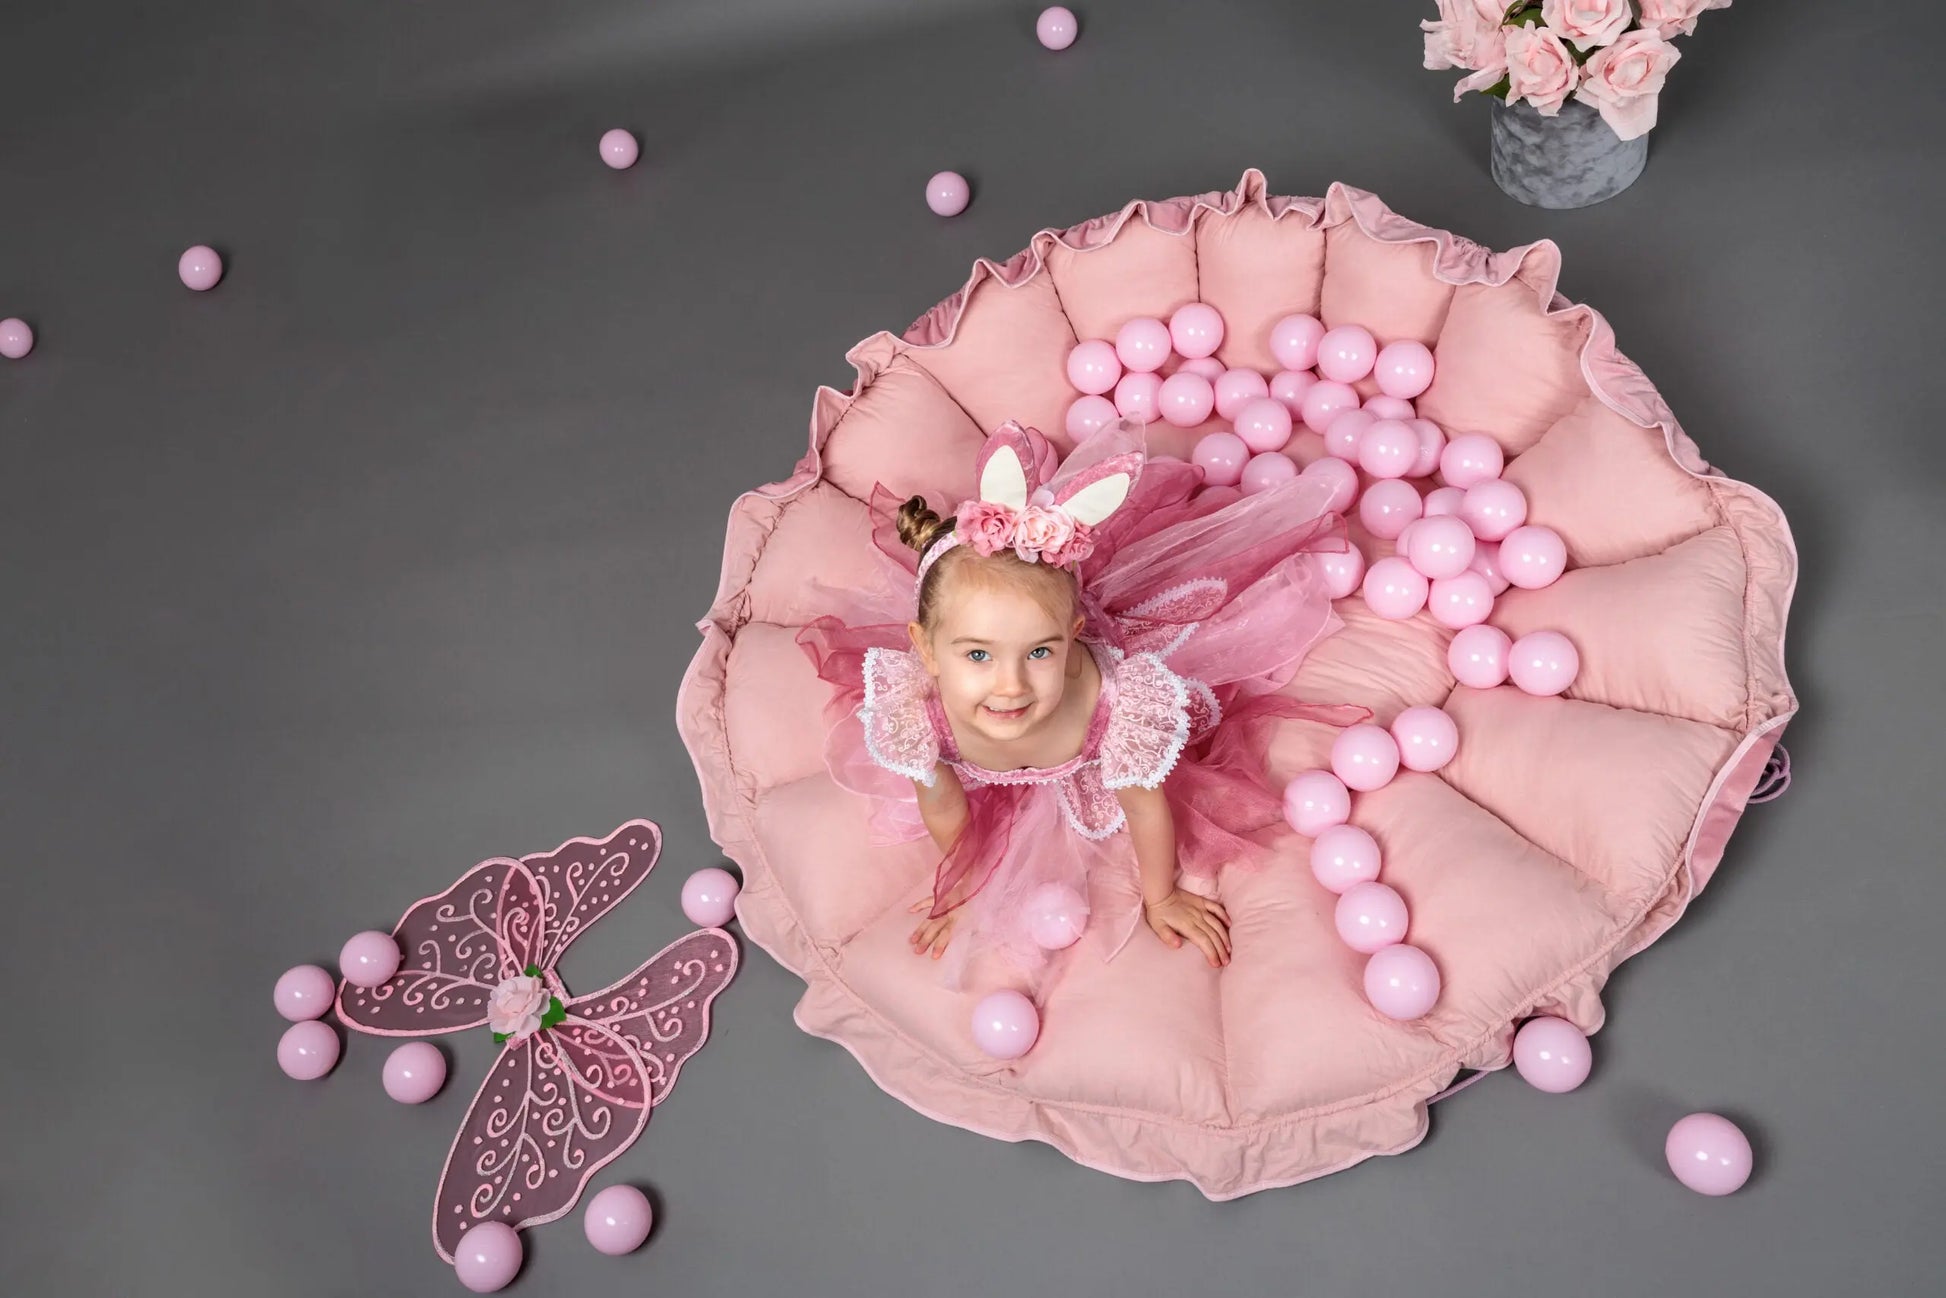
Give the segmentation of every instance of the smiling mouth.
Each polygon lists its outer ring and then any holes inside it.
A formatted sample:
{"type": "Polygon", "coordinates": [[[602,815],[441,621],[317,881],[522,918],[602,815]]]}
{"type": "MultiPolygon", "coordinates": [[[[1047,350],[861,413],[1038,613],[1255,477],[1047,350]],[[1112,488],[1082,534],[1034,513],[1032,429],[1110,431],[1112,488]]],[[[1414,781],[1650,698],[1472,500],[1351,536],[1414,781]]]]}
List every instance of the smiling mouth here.
{"type": "Polygon", "coordinates": [[[982,705],[983,710],[989,715],[1000,720],[1009,720],[1018,719],[1026,713],[1031,705],[1023,705],[1011,710],[996,709],[989,705],[982,705]]]}

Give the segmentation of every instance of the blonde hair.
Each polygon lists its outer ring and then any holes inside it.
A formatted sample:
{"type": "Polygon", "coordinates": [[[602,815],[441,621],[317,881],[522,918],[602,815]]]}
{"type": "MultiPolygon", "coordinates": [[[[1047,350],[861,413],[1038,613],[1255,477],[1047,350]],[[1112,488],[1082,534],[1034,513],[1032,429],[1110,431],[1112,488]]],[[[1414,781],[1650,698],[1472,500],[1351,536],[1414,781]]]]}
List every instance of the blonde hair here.
{"type": "MultiPolygon", "coordinates": [[[[1008,550],[985,557],[960,544],[935,561],[919,585],[915,620],[930,633],[936,624],[940,592],[947,573],[961,573],[990,587],[1010,583],[1022,590],[1066,627],[1080,608],[1075,578],[1066,570],[1038,562],[1027,562],[1008,550]]],[[[920,495],[905,500],[896,517],[898,533],[903,543],[923,555],[938,541],[955,530],[955,518],[937,515],[920,495]]]]}

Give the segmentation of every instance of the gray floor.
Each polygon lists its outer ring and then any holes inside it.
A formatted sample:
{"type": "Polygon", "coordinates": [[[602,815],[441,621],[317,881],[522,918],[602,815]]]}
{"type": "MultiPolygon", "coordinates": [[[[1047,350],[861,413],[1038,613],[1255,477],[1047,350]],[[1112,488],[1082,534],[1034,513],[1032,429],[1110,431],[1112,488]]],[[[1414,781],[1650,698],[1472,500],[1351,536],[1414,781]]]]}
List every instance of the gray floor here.
{"type": "Polygon", "coordinates": [[[718,1032],[616,1173],[653,1189],[662,1221],[649,1248],[622,1262],[595,1256],[572,1220],[532,1232],[521,1294],[1828,1294],[1937,1292],[1946,1170],[1940,1111],[1942,612],[1941,87],[1929,7],[1744,0],[1685,41],[1644,180],[1605,207],[1550,215],[1502,199],[1485,173],[1485,104],[1446,102],[1454,74],[1420,71],[1415,23],[1431,0],[1087,4],[1083,41],[1057,58],[1032,43],[1033,3],[770,0],[272,4],[203,1],[106,7],[9,4],[0,22],[0,315],[29,315],[43,342],[27,363],[0,362],[5,1024],[0,1289],[12,1295],[460,1293],[425,1233],[436,1167],[490,1050],[483,1032],[457,1042],[453,1084],[425,1110],[396,1107],[376,1085],[383,1046],[361,1038],[325,1084],[289,1083],[274,1070],[270,982],[492,853],[534,851],[647,814],[667,829],[664,870],[567,959],[570,986],[594,987],[682,930],[680,879],[716,858],[671,713],[735,492],[785,474],[800,453],[814,384],[845,381],[844,348],[876,327],[900,327],[959,283],[970,260],[1140,197],[1227,187],[1254,164],[1285,194],[1354,182],[1411,216],[1501,247],[1550,236],[1566,250],[1566,292],[1600,306],[1712,460],[1783,502],[1804,552],[1790,657],[1806,711],[1792,732],[1798,787],[1747,819],[1715,884],[1676,932],[1612,983],[1595,1079],[1558,1099],[1499,1075],[1442,1106],[1424,1147],[1310,1185],[1214,1207],[1183,1185],[1138,1186],[924,1120],[880,1093],[842,1051],[791,1027],[796,984],[757,950],[719,1005],[718,1032]],[[1708,1202],[1677,1188],[1659,1163],[1666,1124],[1689,1108],[1722,1108],[1755,1133],[1762,1169],[1744,1194],[1708,1202]],[[201,240],[229,252],[229,279],[209,296],[175,283],[175,254],[201,240]],[[920,205],[923,178],[948,165],[974,179],[970,212],[942,223],[920,205]],[[596,162],[595,137],[618,122],[641,133],[644,165],[617,175],[596,162]]]}

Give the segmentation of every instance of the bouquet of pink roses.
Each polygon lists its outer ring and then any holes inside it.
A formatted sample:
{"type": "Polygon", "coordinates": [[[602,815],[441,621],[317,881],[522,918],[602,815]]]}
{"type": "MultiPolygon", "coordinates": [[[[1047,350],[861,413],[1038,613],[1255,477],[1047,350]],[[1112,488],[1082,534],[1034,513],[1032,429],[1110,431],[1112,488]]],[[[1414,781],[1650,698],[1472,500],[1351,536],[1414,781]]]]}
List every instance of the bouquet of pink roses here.
{"type": "Polygon", "coordinates": [[[1470,73],[1457,84],[1454,97],[1477,90],[1514,104],[1526,100],[1543,116],[1555,116],[1570,97],[1593,106],[1622,141],[1638,138],[1655,126],[1659,96],[1668,72],[1680,56],[1670,38],[1692,33],[1702,11],[1729,7],[1731,0],[1437,0],[1440,18],[1423,22],[1426,69],[1461,68],[1470,73]]]}

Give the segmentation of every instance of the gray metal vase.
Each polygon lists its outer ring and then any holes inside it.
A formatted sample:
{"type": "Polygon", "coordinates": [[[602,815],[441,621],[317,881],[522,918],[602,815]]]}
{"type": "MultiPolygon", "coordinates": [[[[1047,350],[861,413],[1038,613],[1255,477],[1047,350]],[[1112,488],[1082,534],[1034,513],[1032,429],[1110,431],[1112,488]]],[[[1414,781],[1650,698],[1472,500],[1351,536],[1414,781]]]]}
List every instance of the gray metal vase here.
{"type": "Polygon", "coordinates": [[[1504,192],[1524,204],[1550,209],[1575,209],[1599,203],[1625,190],[1641,173],[1648,157],[1648,133],[1628,142],[1620,139],[1592,106],[1574,101],[1562,105],[1557,117],[1544,117],[1525,101],[1511,107],[1496,98],[1491,103],[1491,170],[1494,181],[1504,192]]]}

